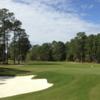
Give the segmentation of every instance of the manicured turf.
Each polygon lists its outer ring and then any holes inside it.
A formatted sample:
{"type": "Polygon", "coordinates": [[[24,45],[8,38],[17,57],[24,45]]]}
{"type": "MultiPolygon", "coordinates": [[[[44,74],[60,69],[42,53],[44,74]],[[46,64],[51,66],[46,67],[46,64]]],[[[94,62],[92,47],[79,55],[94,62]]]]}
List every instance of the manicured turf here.
{"type": "Polygon", "coordinates": [[[46,90],[40,91],[41,92],[30,93],[22,95],[12,97],[1,99],[0,100],[100,100],[100,64],[90,64],[86,63],[84,64],[74,63],[68,62],[70,63],[64,62],[34,62],[28,65],[21,66],[15,65],[16,66],[11,65],[7,66],[1,66],[0,69],[4,70],[0,72],[2,76],[3,75],[17,75],[30,74],[37,75],[36,79],[37,78],[47,78],[49,82],[54,83],[54,86],[46,90]]]}

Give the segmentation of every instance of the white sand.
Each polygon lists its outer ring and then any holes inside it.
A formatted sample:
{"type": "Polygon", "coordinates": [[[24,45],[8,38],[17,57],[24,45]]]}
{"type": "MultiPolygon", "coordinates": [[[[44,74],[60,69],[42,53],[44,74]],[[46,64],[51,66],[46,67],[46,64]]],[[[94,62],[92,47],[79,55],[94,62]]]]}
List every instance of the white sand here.
{"type": "Polygon", "coordinates": [[[10,77],[0,77],[0,98],[8,97],[11,96],[18,95],[26,93],[34,92],[46,89],[54,85],[49,83],[48,83],[46,79],[31,79],[36,76],[30,75],[28,76],[24,76],[10,77]]]}

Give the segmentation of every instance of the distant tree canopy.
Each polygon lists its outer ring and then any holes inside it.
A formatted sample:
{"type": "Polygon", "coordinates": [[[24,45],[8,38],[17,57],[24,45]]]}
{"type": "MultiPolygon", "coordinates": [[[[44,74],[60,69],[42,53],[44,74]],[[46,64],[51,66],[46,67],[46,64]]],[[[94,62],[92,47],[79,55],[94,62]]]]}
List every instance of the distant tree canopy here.
{"type": "Polygon", "coordinates": [[[69,61],[86,62],[93,62],[100,63],[100,33],[96,35],[91,35],[87,36],[85,32],[81,32],[77,33],[76,37],[72,39],[68,42],[64,43],[60,41],[54,41],[51,43],[45,43],[41,45],[33,45],[31,49],[31,47],[30,40],[29,42],[28,36],[25,30],[23,29],[22,28],[22,22],[19,20],[15,18],[14,13],[8,11],[10,10],[7,9],[0,9],[0,63],[3,64],[8,64],[9,59],[10,60],[12,61],[13,59],[14,64],[19,63],[25,61],[26,58],[33,61],[66,61],[64,60],[69,61]]]}
{"type": "Polygon", "coordinates": [[[69,42],[68,42],[65,44],[67,49],[66,48],[67,56],[66,54],[66,59],[70,61],[87,62],[98,62],[99,64],[100,60],[100,34],[96,35],[91,35],[87,36],[84,32],[80,32],[76,34],[78,35],[77,36],[69,42]]]}
{"type": "Polygon", "coordinates": [[[54,41],[51,43],[45,43],[41,45],[34,45],[30,51],[29,55],[28,53],[28,58],[33,61],[35,60],[46,61],[68,61],[85,62],[93,62],[100,63],[100,34],[95,35],[91,35],[87,36],[85,32],[79,32],[75,38],[70,40],[70,41],[65,43],[64,45],[64,43],[59,41],[59,42],[54,41]]]}
{"type": "Polygon", "coordinates": [[[10,10],[7,9],[0,9],[0,63],[4,64],[8,64],[8,60],[9,58],[14,60],[14,64],[15,64],[17,60],[19,64],[21,60],[25,60],[27,53],[30,48],[31,44],[30,46],[30,43],[28,39],[28,36],[25,31],[25,30],[21,28],[22,23],[18,20],[15,18],[14,13],[8,11],[10,10]],[[10,37],[13,36],[13,38],[10,37]]]}

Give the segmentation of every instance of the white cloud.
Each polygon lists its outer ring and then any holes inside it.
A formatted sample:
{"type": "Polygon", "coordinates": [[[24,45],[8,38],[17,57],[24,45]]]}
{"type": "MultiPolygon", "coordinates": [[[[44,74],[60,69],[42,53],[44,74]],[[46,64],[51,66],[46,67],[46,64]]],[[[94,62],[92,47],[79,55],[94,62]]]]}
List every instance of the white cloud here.
{"type": "MultiPolygon", "coordinates": [[[[62,13],[58,11],[55,11],[50,8],[46,5],[40,3],[42,2],[39,1],[48,1],[48,3],[53,3],[57,4],[58,3],[57,1],[61,2],[61,0],[38,0],[34,0],[34,2],[31,0],[27,1],[31,4],[26,4],[15,2],[14,2],[11,0],[3,0],[1,1],[0,2],[0,8],[4,8],[4,7],[9,9],[10,11],[14,12],[16,17],[23,22],[23,28],[25,28],[27,32],[30,36],[30,39],[32,43],[37,43],[50,42],[54,40],[61,41],[65,41],[69,40],[73,37],[74,37],[77,32],[84,31],[88,33],[88,34],[92,33],[96,33],[100,31],[100,25],[96,25],[92,23],[90,23],[81,19],[78,15],[73,12],[69,13],[62,13]]],[[[67,0],[63,0],[64,3],[67,0]]],[[[24,0],[23,0],[24,2],[26,1],[24,0]]],[[[70,7],[69,9],[71,9],[70,7]]]]}

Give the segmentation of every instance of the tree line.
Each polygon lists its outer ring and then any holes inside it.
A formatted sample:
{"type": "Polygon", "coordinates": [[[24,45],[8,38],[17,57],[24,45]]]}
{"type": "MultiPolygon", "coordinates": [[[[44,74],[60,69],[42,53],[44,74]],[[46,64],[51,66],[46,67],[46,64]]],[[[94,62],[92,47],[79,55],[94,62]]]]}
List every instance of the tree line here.
{"type": "Polygon", "coordinates": [[[5,9],[0,9],[0,63],[3,64],[8,64],[8,60],[11,59],[9,60],[13,60],[14,64],[18,63],[19,64],[20,62],[25,60],[27,53],[31,46],[30,41],[29,41],[27,33],[26,34],[25,29],[22,28],[22,22],[19,20],[15,18],[14,13],[10,12],[8,11],[10,10],[3,8],[5,9]]]}
{"type": "Polygon", "coordinates": [[[64,60],[68,61],[85,62],[93,62],[100,63],[100,34],[94,35],[93,34],[88,36],[87,36],[85,32],[79,32],[76,37],[72,39],[68,42],[64,43],[60,41],[56,42],[58,41],[54,41],[51,43],[44,43],[41,45],[34,45],[31,49],[27,56],[28,59],[34,61],[34,60],[38,61],[36,60],[43,61],[66,61],[64,60]]]}
{"type": "Polygon", "coordinates": [[[3,64],[8,64],[9,61],[13,61],[14,64],[20,64],[20,62],[24,62],[27,58],[27,60],[38,61],[69,61],[86,62],[93,62],[100,63],[100,33],[99,33],[96,35],[91,35],[87,36],[85,32],[81,32],[77,33],[76,37],[65,43],[64,43],[60,41],[54,41],[51,43],[44,43],[41,45],[33,45],[33,46],[30,44],[29,37],[26,32],[25,29],[22,28],[22,23],[20,20],[16,19],[14,13],[11,12],[7,9],[0,9],[0,63],[3,64]]]}

